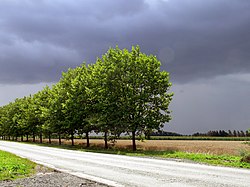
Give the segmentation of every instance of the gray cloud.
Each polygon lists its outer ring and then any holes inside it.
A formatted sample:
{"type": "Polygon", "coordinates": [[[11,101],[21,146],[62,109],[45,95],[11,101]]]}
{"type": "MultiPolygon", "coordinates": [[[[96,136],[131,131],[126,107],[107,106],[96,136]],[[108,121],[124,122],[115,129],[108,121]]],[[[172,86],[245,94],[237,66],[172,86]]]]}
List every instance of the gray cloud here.
{"type": "Polygon", "coordinates": [[[173,120],[167,125],[164,127],[169,131],[174,131],[186,134],[191,134],[197,132],[206,132],[210,130],[230,130],[234,129],[239,130],[246,130],[250,128],[250,118],[249,114],[250,106],[250,100],[249,96],[250,92],[250,74],[236,74],[232,75],[226,75],[207,80],[201,80],[179,85],[177,83],[172,87],[175,94],[174,99],[171,105],[173,120]]]}
{"type": "Polygon", "coordinates": [[[0,56],[1,62],[1,70],[0,78],[1,82],[14,83],[21,82],[29,83],[46,82],[52,82],[59,78],[60,73],[68,67],[70,62],[77,63],[81,59],[76,51],[69,48],[63,48],[63,46],[54,46],[48,43],[42,43],[38,41],[29,42],[15,38],[14,41],[5,42],[1,44],[0,48],[1,52],[0,56]]]}
{"type": "Polygon", "coordinates": [[[188,0],[149,1],[137,0],[129,2],[125,0],[117,1],[110,0],[106,1],[96,0],[80,1],[69,1],[63,0],[53,1],[45,0],[41,1],[27,0],[23,1],[13,0],[2,0],[0,8],[0,67],[0,83],[7,83],[49,82],[57,81],[60,76],[60,72],[74,66],[79,65],[82,61],[93,62],[111,46],[117,45],[129,48],[133,45],[139,44],[144,52],[156,54],[163,63],[163,69],[170,71],[174,82],[183,83],[192,81],[201,78],[211,78],[215,76],[242,72],[246,73],[250,71],[249,55],[250,41],[249,36],[250,24],[249,20],[250,16],[250,2],[246,0],[214,0],[208,1],[188,0]]]}

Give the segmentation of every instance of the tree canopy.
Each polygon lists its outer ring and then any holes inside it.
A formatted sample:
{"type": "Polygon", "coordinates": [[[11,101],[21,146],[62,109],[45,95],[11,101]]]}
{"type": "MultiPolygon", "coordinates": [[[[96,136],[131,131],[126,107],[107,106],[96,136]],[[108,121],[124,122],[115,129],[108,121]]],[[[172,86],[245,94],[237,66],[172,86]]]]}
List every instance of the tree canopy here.
{"type": "MultiPolygon", "coordinates": [[[[104,132],[105,147],[107,147],[108,137],[117,138],[123,133],[131,134],[132,140],[133,150],[136,150],[136,136],[145,134],[149,134],[154,130],[159,130],[163,125],[171,120],[169,105],[174,94],[169,91],[171,84],[169,78],[169,73],[160,69],[161,65],[160,61],[154,55],[147,55],[141,52],[139,46],[133,47],[130,52],[128,49],[110,48],[102,57],[97,59],[96,63],[87,65],[85,63],[80,66],[63,73],[59,82],[52,86],[52,88],[47,87],[32,96],[17,99],[13,102],[0,108],[0,136],[5,137],[20,137],[32,135],[34,140],[36,135],[40,135],[40,143],[42,140],[42,135],[51,136],[51,134],[58,134],[60,144],[61,135],[72,139],[72,145],[74,145],[74,136],[85,134],[88,140],[89,131],[104,132]]],[[[89,139],[87,145],[89,147],[89,139]]]]}

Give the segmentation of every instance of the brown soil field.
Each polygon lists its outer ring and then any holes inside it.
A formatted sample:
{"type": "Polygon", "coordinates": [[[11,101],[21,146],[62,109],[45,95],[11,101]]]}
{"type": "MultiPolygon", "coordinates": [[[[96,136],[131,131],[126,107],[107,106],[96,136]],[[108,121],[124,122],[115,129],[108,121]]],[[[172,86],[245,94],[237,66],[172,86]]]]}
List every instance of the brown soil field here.
{"type": "MultiPolygon", "coordinates": [[[[196,153],[204,153],[220,155],[225,154],[236,155],[240,155],[241,152],[246,151],[250,151],[250,146],[246,144],[244,144],[244,141],[216,141],[208,140],[210,141],[202,140],[146,140],[142,142],[140,141],[136,141],[137,145],[137,148],[145,150],[158,150],[165,151],[163,150],[174,151],[182,151],[196,153]]],[[[126,148],[130,149],[132,147],[131,144],[131,140],[116,140],[118,141],[114,144],[116,145],[109,144],[109,146],[113,146],[116,148],[126,148]]],[[[91,146],[95,146],[102,147],[104,146],[104,141],[100,139],[91,139],[90,142],[91,146]]],[[[75,140],[75,144],[81,145],[84,147],[86,144],[86,140],[75,140]]],[[[63,143],[67,144],[71,144],[71,141],[67,140],[63,140],[63,143]]],[[[58,140],[52,140],[55,144],[58,140]]]]}

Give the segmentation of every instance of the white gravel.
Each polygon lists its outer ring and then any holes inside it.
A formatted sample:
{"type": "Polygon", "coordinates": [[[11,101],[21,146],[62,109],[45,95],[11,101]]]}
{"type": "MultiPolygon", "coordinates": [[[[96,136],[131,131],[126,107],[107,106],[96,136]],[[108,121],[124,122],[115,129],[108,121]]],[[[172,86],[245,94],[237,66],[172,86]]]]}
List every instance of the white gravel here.
{"type": "Polygon", "coordinates": [[[106,185],[102,184],[92,181],[80,178],[66,173],[56,172],[49,172],[51,173],[46,173],[32,176],[27,178],[19,179],[12,181],[0,181],[0,186],[3,187],[109,187],[106,185]]]}
{"type": "Polygon", "coordinates": [[[72,174],[81,177],[107,184],[113,186],[138,186],[142,187],[153,186],[186,186],[233,187],[250,187],[250,170],[243,169],[209,166],[205,165],[164,160],[144,158],[134,157],[115,155],[84,152],[60,149],[12,142],[0,141],[0,149],[11,152],[20,156],[28,158],[39,163],[41,163],[72,174]]]}

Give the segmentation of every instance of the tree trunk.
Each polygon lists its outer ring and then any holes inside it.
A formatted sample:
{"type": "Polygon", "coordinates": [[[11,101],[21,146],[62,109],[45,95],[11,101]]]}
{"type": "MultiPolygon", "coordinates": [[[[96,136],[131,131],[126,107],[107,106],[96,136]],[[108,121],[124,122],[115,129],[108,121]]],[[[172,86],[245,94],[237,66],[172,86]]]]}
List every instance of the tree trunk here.
{"type": "Polygon", "coordinates": [[[49,137],[49,144],[51,144],[51,135],[50,131],[48,135],[49,137]]]}
{"type": "Polygon", "coordinates": [[[133,131],[132,134],[132,150],[135,151],[136,151],[136,142],[135,131],[133,131]]]}
{"type": "Polygon", "coordinates": [[[108,149],[108,143],[107,132],[105,130],[104,137],[105,145],[105,149],[108,149]]]}
{"type": "Polygon", "coordinates": [[[21,142],[23,142],[23,134],[21,137],[21,142]]]}
{"type": "Polygon", "coordinates": [[[146,137],[147,140],[150,140],[151,139],[150,132],[147,132],[146,137]]]}
{"type": "Polygon", "coordinates": [[[42,133],[41,131],[39,135],[40,141],[41,144],[43,141],[42,137],[42,133]]]}
{"type": "Polygon", "coordinates": [[[60,133],[58,134],[59,138],[58,136],[59,140],[59,145],[61,145],[61,134],[60,133]]]}
{"type": "Polygon", "coordinates": [[[35,133],[33,131],[33,142],[35,142],[35,133]]]}
{"type": "Polygon", "coordinates": [[[86,132],[86,139],[87,143],[86,147],[90,147],[89,138],[89,132],[86,132]]]}
{"type": "Polygon", "coordinates": [[[73,147],[74,145],[74,134],[75,133],[71,132],[71,141],[73,147]]]}
{"type": "Polygon", "coordinates": [[[26,138],[27,143],[29,140],[29,135],[27,133],[26,138]]]}
{"type": "Polygon", "coordinates": [[[144,134],[145,132],[145,139],[150,140],[151,139],[151,135],[152,131],[151,129],[146,129],[148,130],[145,130],[144,134]]]}

